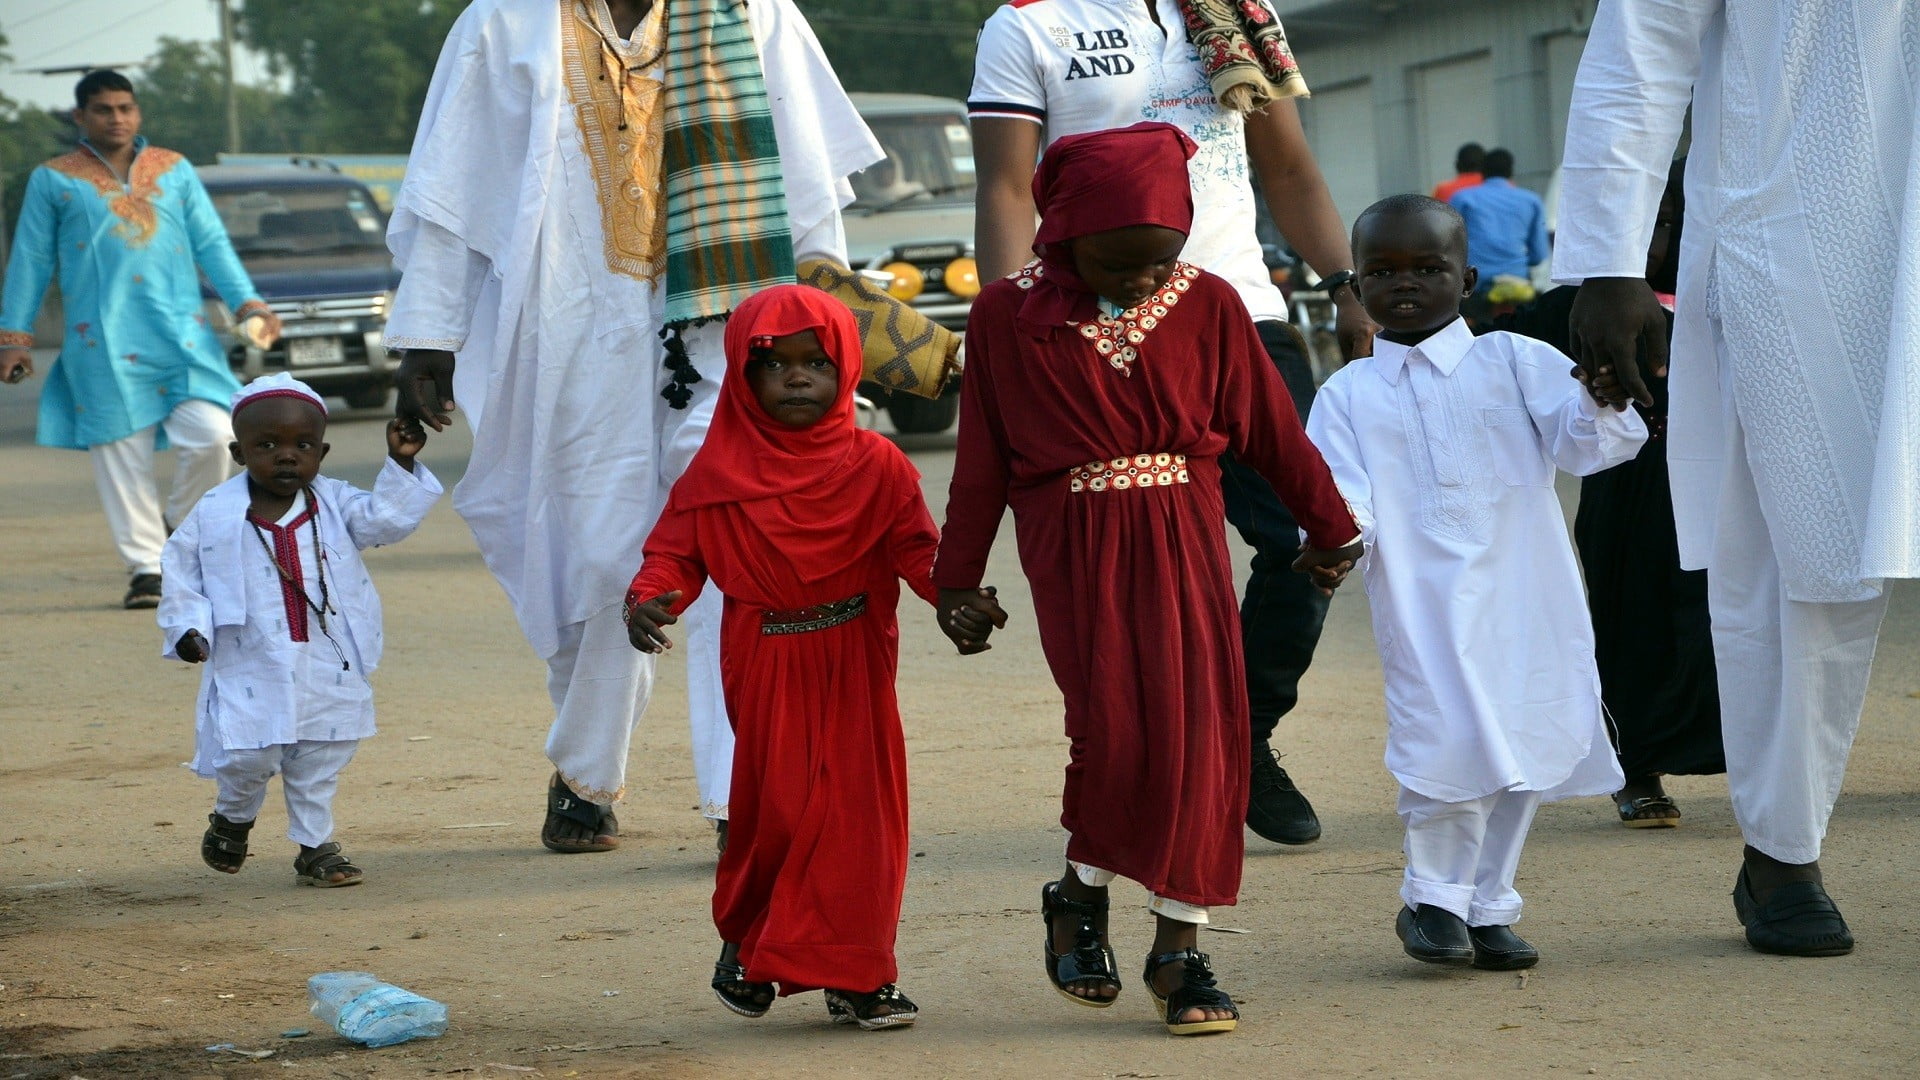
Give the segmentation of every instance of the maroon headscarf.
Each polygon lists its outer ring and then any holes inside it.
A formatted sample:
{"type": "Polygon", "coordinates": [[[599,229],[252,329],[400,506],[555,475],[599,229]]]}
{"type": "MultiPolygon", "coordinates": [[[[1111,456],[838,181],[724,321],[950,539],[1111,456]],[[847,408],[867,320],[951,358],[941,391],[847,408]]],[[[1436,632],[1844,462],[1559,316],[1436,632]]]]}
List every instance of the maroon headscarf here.
{"type": "Polygon", "coordinates": [[[1046,148],[1033,179],[1033,198],[1041,219],[1033,246],[1044,267],[1044,275],[1029,292],[1017,318],[1021,325],[1042,337],[1066,322],[1086,322],[1097,316],[1097,297],[1074,272],[1072,255],[1064,241],[1113,229],[1144,225],[1163,226],[1187,235],[1191,231],[1193,207],[1187,163],[1198,147],[1177,126],[1156,122],[1141,122],[1124,128],[1063,137],[1046,148]]]}
{"type": "Polygon", "coordinates": [[[729,317],[725,332],[726,368],[710,429],[687,471],[673,487],[669,504],[683,510],[731,503],[782,557],[803,568],[808,581],[829,576],[864,555],[866,548],[848,543],[848,538],[882,536],[885,507],[875,498],[876,486],[868,474],[888,445],[881,435],[857,427],[853,395],[862,373],[862,344],[855,317],[844,304],[817,288],[784,284],[759,292],[740,304],[729,317]],[[812,330],[838,369],[838,393],[822,418],[809,428],[790,427],[767,413],[756,397],[745,369],[761,339],[777,337],[812,330]]]}

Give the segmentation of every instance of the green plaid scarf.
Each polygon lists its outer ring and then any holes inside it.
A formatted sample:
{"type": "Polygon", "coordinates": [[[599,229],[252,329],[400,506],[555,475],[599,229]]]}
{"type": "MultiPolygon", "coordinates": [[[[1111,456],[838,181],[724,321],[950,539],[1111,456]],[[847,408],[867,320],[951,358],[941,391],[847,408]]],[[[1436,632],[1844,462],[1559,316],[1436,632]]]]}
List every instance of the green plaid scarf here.
{"type": "Polygon", "coordinates": [[[778,144],[762,67],[749,22],[746,0],[659,0],[669,4],[664,96],[669,111],[664,122],[663,168],[667,222],[666,326],[676,330],[727,316],[747,295],[796,278],[778,144]]]}

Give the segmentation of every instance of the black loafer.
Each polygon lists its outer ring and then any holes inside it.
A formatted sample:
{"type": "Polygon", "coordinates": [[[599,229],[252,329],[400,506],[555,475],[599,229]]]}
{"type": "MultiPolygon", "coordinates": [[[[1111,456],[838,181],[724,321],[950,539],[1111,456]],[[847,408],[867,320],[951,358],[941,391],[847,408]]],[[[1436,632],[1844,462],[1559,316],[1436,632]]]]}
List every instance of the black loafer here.
{"type": "Polygon", "coordinates": [[[1732,895],[1736,913],[1745,928],[1748,944],[1759,952],[1781,955],[1815,957],[1846,955],[1852,951],[1855,941],[1843,917],[1820,883],[1811,881],[1790,882],[1773,890],[1764,906],[1756,901],[1752,893],[1746,868],[1743,864],[1732,895]]]}
{"type": "Polygon", "coordinates": [[[130,610],[158,608],[162,597],[162,577],[158,574],[136,574],[131,579],[129,587],[123,599],[123,607],[130,610]]]}
{"type": "Polygon", "coordinates": [[[1465,921],[1453,913],[1432,905],[1421,905],[1417,908],[1403,907],[1396,919],[1396,931],[1408,956],[1427,963],[1454,965],[1468,965],[1475,959],[1475,948],[1465,921]]]}
{"type": "Polygon", "coordinates": [[[1469,927],[1469,933],[1473,949],[1472,967],[1484,970],[1506,971],[1530,968],[1538,963],[1539,952],[1505,925],[1469,927]]]}
{"type": "Polygon", "coordinates": [[[1257,835],[1271,842],[1289,845],[1302,845],[1314,842],[1321,837],[1321,825],[1311,805],[1295,786],[1284,768],[1279,765],[1277,753],[1265,742],[1258,742],[1253,749],[1246,823],[1257,835]]]}

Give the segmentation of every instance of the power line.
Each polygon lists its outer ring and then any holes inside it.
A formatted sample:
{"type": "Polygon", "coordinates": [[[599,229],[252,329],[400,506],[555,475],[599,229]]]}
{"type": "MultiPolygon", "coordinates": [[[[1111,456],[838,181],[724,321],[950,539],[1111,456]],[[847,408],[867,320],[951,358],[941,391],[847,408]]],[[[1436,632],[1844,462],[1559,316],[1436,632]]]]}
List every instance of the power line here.
{"type": "MultiPolygon", "coordinates": [[[[20,62],[17,66],[25,66],[37,63],[72,46],[79,44],[98,35],[100,29],[96,27],[87,32],[53,47],[42,51],[32,60],[20,62]]],[[[136,17],[148,14],[179,1],[177,0],[157,0],[131,16],[136,17]]],[[[83,4],[86,0],[80,0],[83,4]]]]}

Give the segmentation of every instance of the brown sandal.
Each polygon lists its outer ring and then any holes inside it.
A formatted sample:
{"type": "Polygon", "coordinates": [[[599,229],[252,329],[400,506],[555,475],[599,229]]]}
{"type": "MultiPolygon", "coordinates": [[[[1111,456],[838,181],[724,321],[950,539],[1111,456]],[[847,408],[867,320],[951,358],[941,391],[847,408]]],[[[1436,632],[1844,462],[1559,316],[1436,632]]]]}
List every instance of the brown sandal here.
{"type": "Polygon", "coordinates": [[[619,846],[617,821],[611,806],[603,806],[581,799],[555,771],[549,785],[546,816],[541,835],[542,844],[549,850],[560,853],[585,853],[611,851],[619,846]],[[558,835],[557,829],[569,823],[594,830],[593,838],[584,840],[574,837],[558,835]]]}

